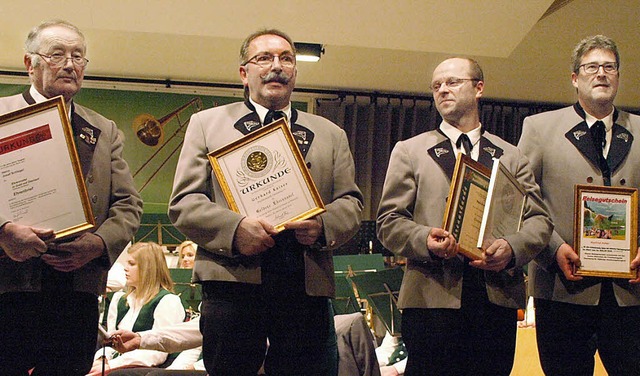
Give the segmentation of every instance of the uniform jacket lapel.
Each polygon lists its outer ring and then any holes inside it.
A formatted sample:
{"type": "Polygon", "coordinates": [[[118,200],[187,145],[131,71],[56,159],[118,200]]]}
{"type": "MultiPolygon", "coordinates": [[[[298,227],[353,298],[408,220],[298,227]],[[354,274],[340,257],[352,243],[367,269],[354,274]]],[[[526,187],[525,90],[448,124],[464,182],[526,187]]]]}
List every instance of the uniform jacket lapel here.
{"type": "MultiPolygon", "coordinates": [[[[314,133],[303,125],[296,123],[298,118],[298,113],[296,109],[291,109],[292,116],[290,120],[292,134],[304,159],[314,139],[314,133]]],[[[262,126],[260,119],[253,105],[249,101],[245,101],[245,104],[251,112],[240,118],[233,126],[244,135],[246,135],[257,129],[261,128],[262,126]]]]}
{"type": "Polygon", "coordinates": [[[432,147],[427,150],[428,153],[431,157],[441,168],[445,172],[449,179],[451,179],[455,168],[456,158],[455,152],[451,146],[451,142],[438,128],[438,132],[442,139],[443,140],[432,147]]]}
{"type": "Polygon", "coordinates": [[[502,156],[504,151],[499,147],[493,144],[490,140],[483,136],[482,136],[479,143],[480,150],[479,151],[478,162],[491,169],[493,165],[493,160],[494,158],[498,159],[502,156]]]}
{"type": "Polygon", "coordinates": [[[607,161],[610,167],[611,171],[615,172],[616,170],[629,153],[634,139],[633,135],[624,127],[617,124],[613,124],[611,144],[607,157],[607,161]]]}
{"type": "MultiPolygon", "coordinates": [[[[451,142],[443,133],[439,132],[443,136],[443,140],[434,146],[428,149],[428,153],[432,158],[445,172],[450,179],[452,178],[455,167],[456,159],[455,151],[452,149],[451,142]]],[[[500,158],[504,150],[497,146],[484,136],[482,136],[479,143],[480,148],[479,153],[478,162],[491,169],[493,165],[493,158],[500,158]]]]}
{"type": "Polygon", "coordinates": [[[297,123],[298,117],[298,113],[296,109],[292,109],[291,127],[291,131],[294,138],[303,157],[305,159],[314,138],[314,133],[309,129],[302,125],[297,123]]]}
{"type": "Polygon", "coordinates": [[[101,131],[89,123],[75,112],[75,108],[72,103],[72,113],[71,120],[76,146],[76,148],[82,168],[83,176],[87,176],[89,172],[94,153],[101,131]]]}
{"type": "Polygon", "coordinates": [[[567,132],[565,136],[578,150],[579,152],[595,166],[598,167],[599,165],[598,161],[599,159],[597,152],[593,143],[589,129],[585,121],[582,121],[567,132]]]}

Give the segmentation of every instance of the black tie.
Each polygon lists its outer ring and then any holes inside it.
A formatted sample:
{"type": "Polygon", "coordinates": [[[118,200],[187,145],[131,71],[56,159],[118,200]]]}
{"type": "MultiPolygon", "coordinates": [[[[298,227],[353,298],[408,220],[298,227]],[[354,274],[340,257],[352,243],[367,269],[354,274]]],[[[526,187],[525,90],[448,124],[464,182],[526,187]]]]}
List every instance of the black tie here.
{"type": "Polygon", "coordinates": [[[462,133],[459,137],[456,142],[456,147],[459,149],[462,144],[463,150],[464,148],[465,155],[471,156],[470,154],[473,147],[469,138],[466,134],[462,133]]]}
{"type": "Polygon", "coordinates": [[[266,117],[265,115],[264,125],[267,125],[273,122],[282,118],[286,118],[286,114],[282,111],[280,111],[268,110],[266,117]]]}
{"type": "Polygon", "coordinates": [[[600,119],[591,126],[590,130],[592,137],[593,141],[597,151],[599,151],[601,155],[606,144],[606,131],[604,123],[600,119]]]}
{"type": "Polygon", "coordinates": [[[591,126],[590,130],[594,145],[598,153],[598,161],[599,167],[603,175],[604,186],[610,186],[611,184],[610,177],[611,179],[611,172],[608,164],[603,154],[603,150],[606,143],[606,137],[605,139],[606,131],[605,126],[602,121],[598,120],[591,126]]]}

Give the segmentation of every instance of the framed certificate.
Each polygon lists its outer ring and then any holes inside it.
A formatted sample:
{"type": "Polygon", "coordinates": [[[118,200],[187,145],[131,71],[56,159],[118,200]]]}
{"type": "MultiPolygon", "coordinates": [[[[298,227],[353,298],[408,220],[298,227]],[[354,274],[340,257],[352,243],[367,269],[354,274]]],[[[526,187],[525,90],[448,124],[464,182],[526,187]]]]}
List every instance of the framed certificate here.
{"type": "Polygon", "coordinates": [[[94,219],[83,178],[81,168],[63,98],[59,97],[12,112],[0,116],[0,170],[1,174],[0,189],[2,193],[0,197],[0,213],[7,219],[13,222],[44,229],[53,229],[56,235],[56,240],[76,235],[95,226],[94,219]]]}
{"type": "Polygon", "coordinates": [[[638,192],[637,188],[631,188],[585,185],[575,185],[574,239],[574,249],[580,258],[581,266],[575,270],[575,275],[632,279],[636,277],[636,272],[630,269],[630,264],[637,254],[637,230],[638,208],[637,204],[638,192]]]}
{"type": "Polygon", "coordinates": [[[457,159],[450,187],[443,223],[443,228],[451,233],[458,242],[461,253],[472,259],[478,259],[482,257],[482,250],[477,247],[490,181],[491,170],[460,152],[457,159]]]}
{"type": "Polygon", "coordinates": [[[324,205],[291,133],[286,119],[280,119],[234,142],[208,154],[211,165],[230,209],[246,216],[264,218],[280,232],[286,223],[310,218],[325,211],[324,205]]]}
{"type": "Polygon", "coordinates": [[[527,194],[525,190],[515,178],[500,161],[499,159],[494,159],[488,192],[483,216],[477,244],[477,247],[485,249],[497,239],[514,234],[520,230],[523,215],[527,198],[527,194]]]}

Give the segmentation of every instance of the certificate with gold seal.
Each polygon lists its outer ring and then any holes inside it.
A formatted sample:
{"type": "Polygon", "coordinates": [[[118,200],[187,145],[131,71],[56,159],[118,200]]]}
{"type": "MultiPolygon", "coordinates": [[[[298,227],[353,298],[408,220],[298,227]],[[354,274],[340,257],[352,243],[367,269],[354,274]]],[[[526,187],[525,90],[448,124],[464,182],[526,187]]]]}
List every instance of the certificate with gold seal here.
{"type": "Polygon", "coordinates": [[[38,228],[54,230],[57,240],[77,235],[94,227],[95,223],[83,178],[81,168],[63,98],[60,96],[47,101],[23,108],[0,116],[0,190],[1,194],[0,211],[7,220],[20,224],[38,228]]]}
{"type": "Polygon", "coordinates": [[[208,154],[214,173],[221,187],[228,205],[231,210],[249,217],[264,218],[280,232],[286,223],[310,218],[325,211],[324,205],[285,119],[280,119],[208,154]]]}

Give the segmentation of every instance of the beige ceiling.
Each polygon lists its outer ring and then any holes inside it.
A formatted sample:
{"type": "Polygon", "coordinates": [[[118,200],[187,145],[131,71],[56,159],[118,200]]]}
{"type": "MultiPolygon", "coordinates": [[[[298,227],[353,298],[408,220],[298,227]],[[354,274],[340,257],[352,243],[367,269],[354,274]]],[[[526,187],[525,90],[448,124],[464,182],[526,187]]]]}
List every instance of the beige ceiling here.
{"type": "Polygon", "coordinates": [[[30,28],[46,19],[63,18],[79,26],[85,33],[89,46],[87,75],[96,76],[181,80],[239,84],[237,61],[239,45],[245,36],[260,28],[277,27],[287,32],[297,41],[324,43],[326,52],[319,63],[299,63],[298,88],[331,89],[421,94],[426,92],[432,70],[444,58],[453,55],[468,55],[476,58],[485,69],[485,96],[493,98],[555,102],[573,102],[575,93],[570,83],[569,67],[571,48],[584,36],[600,33],[610,36],[617,42],[622,56],[621,83],[617,104],[623,107],[639,107],[640,51],[637,47],[640,36],[640,2],[624,0],[590,0],[556,1],[555,5],[567,4],[541,19],[554,0],[448,0],[444,1],[408,0],[299,1],[203,0],[47,0],[16,1],[3,0],[0,5],[3,21],[0,25],[0,70],[22,71],[23,41],[30,28]]]}

